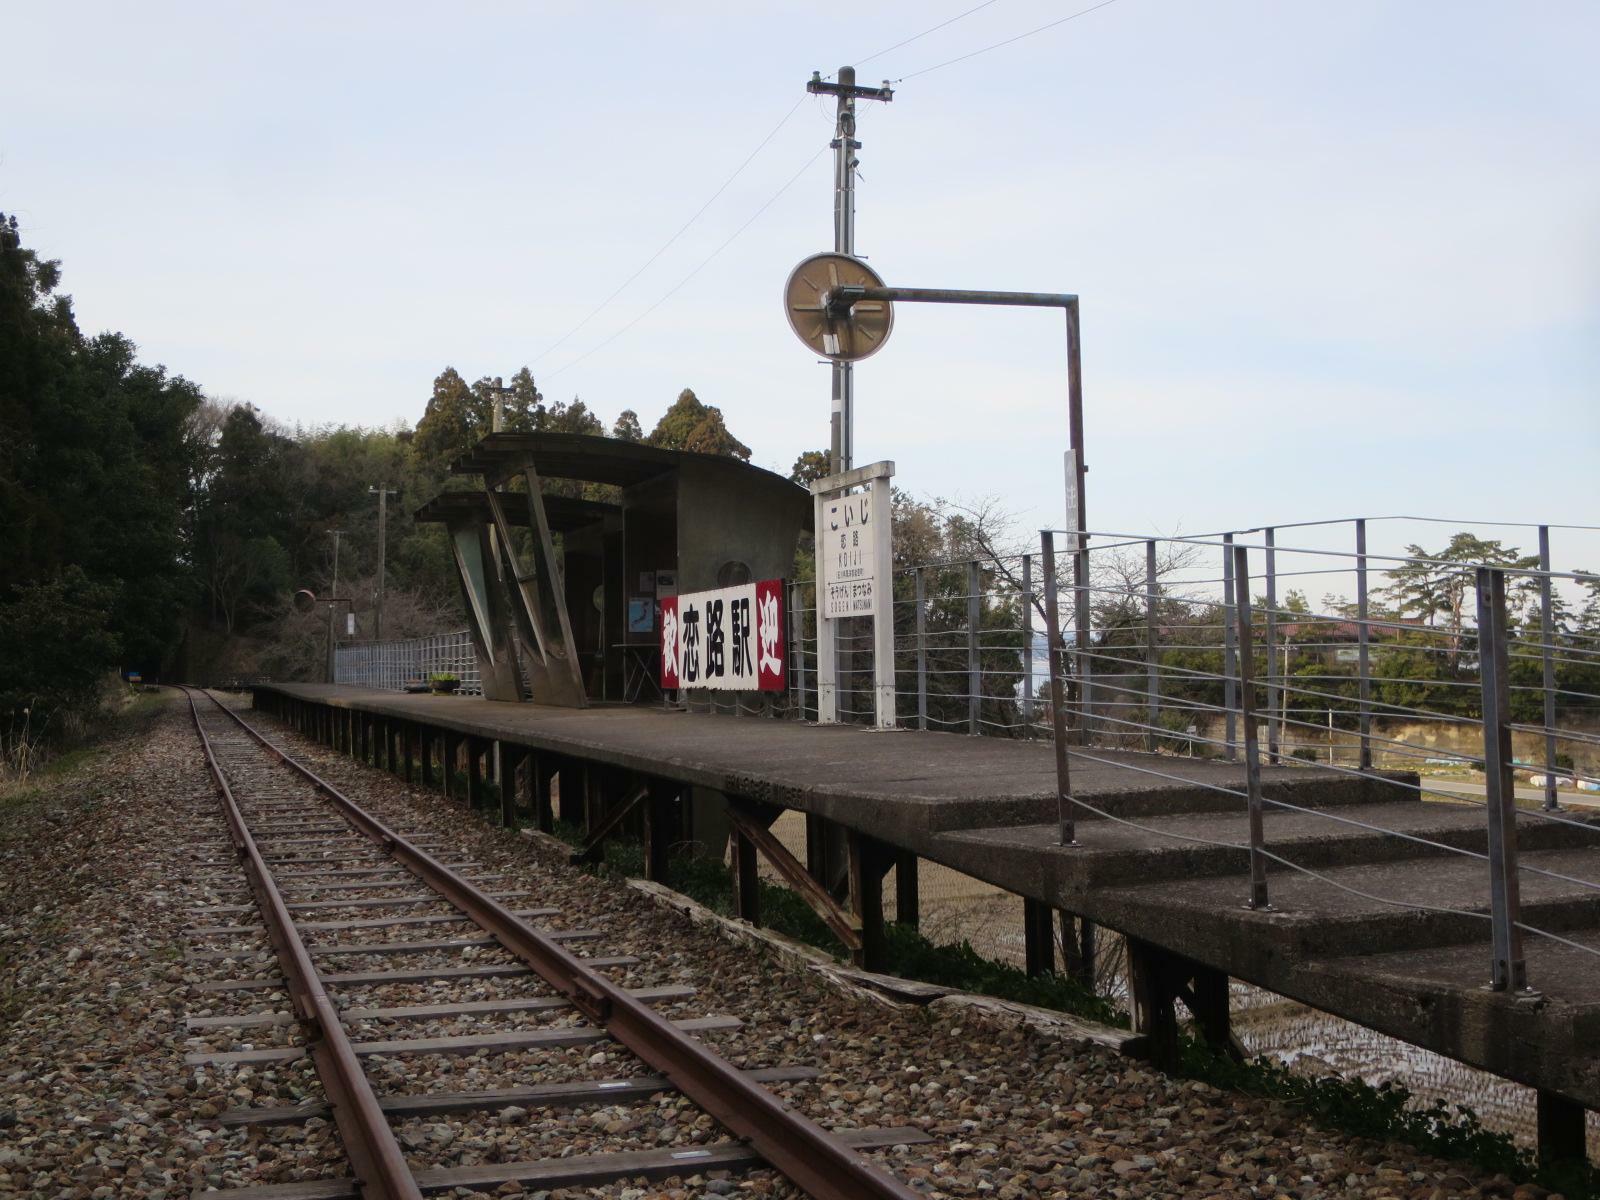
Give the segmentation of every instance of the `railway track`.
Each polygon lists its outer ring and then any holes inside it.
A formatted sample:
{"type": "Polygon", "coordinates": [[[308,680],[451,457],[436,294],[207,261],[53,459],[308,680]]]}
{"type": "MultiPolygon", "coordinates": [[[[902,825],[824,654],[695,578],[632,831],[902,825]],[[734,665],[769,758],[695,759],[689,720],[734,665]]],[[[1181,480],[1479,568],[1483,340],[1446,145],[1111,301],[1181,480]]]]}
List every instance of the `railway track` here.
{"type": "MultiPolygon", "coordinates": [[[[714,1015],[668,1020],[654,1006],[692,999],[692,988],[625,988],[606,973],[640,961],[628,956],[579,955],[603,938],[603,931],[544,929],[539,921],[560,915],[519,890],[493,890],[495,879],[434,855],[439,846],[408,837],[362,808],[209,694],[186,688],[193,720],[252,903],[214,905],[196,912],[189,961],[227,963],[247,958],[264,933],[281,974],[204,981],[201,992],[244,1002],[227,1011],[189,1017],[190,1030],[217,1045],[187,1056],[194,1068],[311,1062],[325,1098],[290,1106],[233,1108],[217,1117],[224,1128],[333,1121],[350,1170],[340,1176],[197,1193],[227,1200],[394,1200],[459,1189],[490,1193],[511,1184],[535,1191],[770,1167],[817,1200],[904,1200],[917,1194],[857,1151],[930,1140],[912,1127],[829,1132],[782,1103],[764,1084],[800,1081],[817,1073],[803,1065],[741,1071],[693,1035],[740,1024],[735,1018],[714,1015]],[[477,1115],[648,1102],[675,1091],[713,1119],[727,1138],[687,1142],[665,1135],[659,1148],[556,1155],[430,1168],[412,1164],[393,1124],[423,1115],[433,1122],[466,1121],[477,1115]],[[406,1063],[431,1056],[524,1053],[589,1044],[612,1045],[637,1061],[633,1073],[461,1092],[406,1089],[406,1063]],[[384,1003],[385,987],[426,985],[430,1004],[384,1003]],[[490,978],[496,985],[493,999],[464,999],[450,994],[490,978]],[[258,999],[287,993],[290,1012],[258,999]],[[378,1085],[371,1076],[379,1062],[388,1070],[378,1085]]],[[[618,1055],[595,1055],[603,1071],[618,1055]]]]}

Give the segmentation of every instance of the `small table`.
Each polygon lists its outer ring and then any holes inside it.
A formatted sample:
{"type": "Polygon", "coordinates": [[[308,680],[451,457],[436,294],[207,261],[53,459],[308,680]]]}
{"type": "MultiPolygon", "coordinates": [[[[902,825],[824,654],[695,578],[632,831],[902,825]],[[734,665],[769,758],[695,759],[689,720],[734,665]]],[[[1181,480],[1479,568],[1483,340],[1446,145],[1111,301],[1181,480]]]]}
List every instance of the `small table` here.
{"type": "Polygon", "coordinates": [[[630,703],[636,702],[647,686],[657,699],[665,699],[659,684],[659,646],[650,642],[613,643],[612,649],[620,654],[623,670],[623,701],[630,703]]]}

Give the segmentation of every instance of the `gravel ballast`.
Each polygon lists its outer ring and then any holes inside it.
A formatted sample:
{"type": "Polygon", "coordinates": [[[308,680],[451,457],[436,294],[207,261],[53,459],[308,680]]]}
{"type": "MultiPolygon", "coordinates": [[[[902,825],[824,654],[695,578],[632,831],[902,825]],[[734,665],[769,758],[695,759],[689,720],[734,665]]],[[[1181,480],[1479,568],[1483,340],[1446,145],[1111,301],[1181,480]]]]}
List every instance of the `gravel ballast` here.
{"type": "MultiPolygon", "coordinates": [[[[656,1005],[669,1019],[732,1016],[740,1025],[697,1034],[740,1067],[814,1066],[818,1077],[771,1088],[826,1128],[917,1126],[932,1140],[870,1153],[928,1197],[1364,1197],[1543,1196],[1464,1166],[1314,1128],[1286,1107],[1160,1074],[1102,1048],[971,1011],[897,1007],[851,997],[779,954],[729,940],[619,884],[533,855],[525,838],[487,825],[441,797],[302,739],[260,713],[246,716],[379,818],[410,835],[433,837],[436,855],[498,891],[526,891],[509,905],[559,910],[530,920],[546,928],[601,932],[569,946],[583,956],[637,955],[639,964],[605,969],[628,988],[687,986],[694,994],[656,1005]]],[[[303,1044],[296,1025],[191,1031],[189,1016],[289,1010],[282,990],[202,991],[202,982],[277,974],[254,912],[199,917],[195,907],[250,903],[183,700],[174,695],[81,767],[50,780],[20,802],[0,798],[0,1197],[183,1197],[195,1190],[346,1175],[337,1135],[329,1120],[221,1129],[213,1119],[226,1108],[278,1106],[322,1099],[310,1061],[188,1065],[186,1054],[303,1044]],[[209,925],[248,926],[251,932],[190,935],[209,925]]],[[[679,1095],[666,1093],[633,1103],[503,1109],[394,1120],[394,1130],[416,1169],[611,1151],[715,1144],[728,1134],[679,1095]]],[[[472,1091],[652,1073],[619,1045],[602,1041],[500,1052],[369,1056],[365,1065],[379,1095],[472,1091]]],[[[335,987],[341,1006],[370,1008],[549,996],[535,975],[335,987]]],[[[553,1008],[444,1018],[359,1020],[350,1027],[356,1041],[569,1029],[583,1022],[569,1009],[553,1008]]],[[[549,1196],[796,1195],[784,1180],[760,1171],[557,1191],[549,1196]]],[[[513,962],[498,946],[325,957],[324,972],[513,962]]],[[[311,946],[469,938],[476,931],[460,922],[304,932],[311,946]]],[[[448,914],[446,905],[334,908],[306,914],[308,922],[448,914]]],[[[284,886],[293,899],[356,899],[388,892],[340,887],[343,877],[284,886]]],[[[329,868],[379,865],[342,843],[329,868]]],[[[484,1195],[522,1195],[513,1184],[484,1195]]]]}

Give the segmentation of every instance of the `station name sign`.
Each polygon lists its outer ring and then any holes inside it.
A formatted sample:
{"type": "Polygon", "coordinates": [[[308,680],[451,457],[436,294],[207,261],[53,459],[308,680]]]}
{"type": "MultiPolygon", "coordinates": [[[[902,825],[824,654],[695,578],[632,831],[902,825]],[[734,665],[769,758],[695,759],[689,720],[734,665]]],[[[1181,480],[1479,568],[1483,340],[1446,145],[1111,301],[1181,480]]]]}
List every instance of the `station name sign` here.
{"type": "Polygon", "coordinates": [[[661,687],[749,691],[782,691],[786,686],[783,581],[777,579],[712,590],[661,598],[661,687]]]}
{"type": "Polygon", "coordinates": [[[874,611],[876,563],[875,542],[878,526],[878,495],[875,489],[826,500],[820,505],[823,519],[818,555],[822,570],[823,617],[871,616],[874,611]]]}

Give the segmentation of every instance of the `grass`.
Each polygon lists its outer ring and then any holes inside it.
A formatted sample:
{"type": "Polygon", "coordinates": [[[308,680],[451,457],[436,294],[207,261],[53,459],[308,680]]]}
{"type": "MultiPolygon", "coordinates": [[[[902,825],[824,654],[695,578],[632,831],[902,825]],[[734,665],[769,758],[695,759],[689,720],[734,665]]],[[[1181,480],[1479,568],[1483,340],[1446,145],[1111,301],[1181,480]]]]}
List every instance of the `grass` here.
{"type": "MultiPolygon", "coordinates": [[[[1446,1160],[1470,1163],[1486,1171],[1533,1182],[1570,1200],[1600,1200],[1600,1172],[1584,1162],[1541,1167],[1535,1155],[1518,1147],[1510,1135],[1484,1128],[1478,1115],[1466,1105],[1418,1107],[1411,1092],[1396,1083],[1379,1086],[1338,1076],[1304,1077],[1263,1056],[1242,1063],[1214,1050],[1202,1041],[1185,1035],[1181,1043],[1180,1073],[1219,1088],[1278,1101],[1293,1107],[1317,1125],[1352,1136],[1401,1143],[1446,1160]]],[[[1029,977],[1023,970],[983,957],[965,940],[956,946],[934,944],[913,927],[890,922],[886,929],[888,974],[1051,1009],[1123,1028],[1130,1026],[1127,1014],[1111,1000],[1060,974],[1029,977]]],[[[789,888],[759,881],[761,925],[837,956],[842,949],[822,920],[789,888]]],[[[719,914],[732,915],[732,872],[713,857],[673,858],[669,865],[669,886],[719,914]]],[[[643,847],[635,841],[612,839],[604,847],[604,860],[593,869],[613,877],[643,876],[643,847]]],[[[583,842],[580,826],[557,822],[556,835],[575,847],[583,842]]]]}

